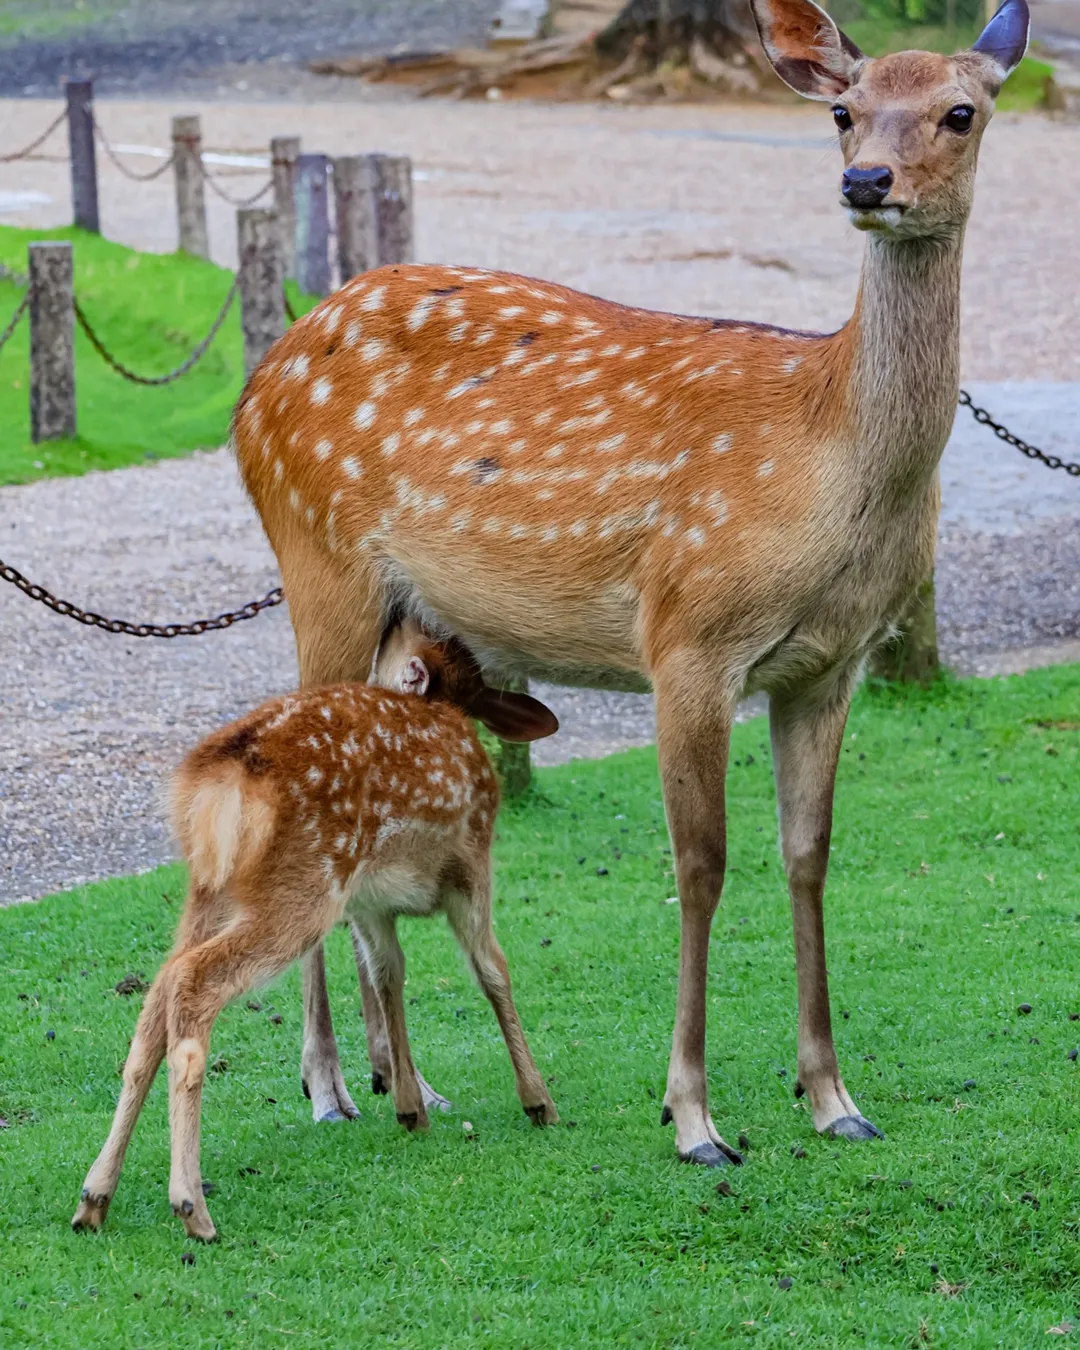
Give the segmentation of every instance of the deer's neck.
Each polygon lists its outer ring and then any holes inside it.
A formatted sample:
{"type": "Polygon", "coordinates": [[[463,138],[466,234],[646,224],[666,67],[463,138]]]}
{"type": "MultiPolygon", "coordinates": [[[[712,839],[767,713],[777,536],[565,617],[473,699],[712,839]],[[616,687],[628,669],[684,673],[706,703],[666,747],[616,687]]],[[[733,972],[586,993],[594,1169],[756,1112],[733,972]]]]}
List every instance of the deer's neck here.
{"type": "Polygon", "coordinates": [[[899,489],[911,491],[934,474],[954,420],[959,382],[959,301],[963,230],[945,239],[904,241],[869,235],[856,310],[845,334],[852,346],[848,412],[858,458],[865,457],[899,489]]]}

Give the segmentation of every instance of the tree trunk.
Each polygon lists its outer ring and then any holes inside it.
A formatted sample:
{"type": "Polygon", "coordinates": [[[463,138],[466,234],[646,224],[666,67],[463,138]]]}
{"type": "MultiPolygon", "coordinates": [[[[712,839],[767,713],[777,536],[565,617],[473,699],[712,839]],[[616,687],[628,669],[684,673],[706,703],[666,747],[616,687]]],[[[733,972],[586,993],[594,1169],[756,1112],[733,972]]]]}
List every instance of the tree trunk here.
{"type": "Polygon", "coordinates": [[[939,660],[936,627],[934,581],[933,575],[918,588],[901,625],[898,636],[877,651],[870,664],[873,673],[888,680],[929,685],[939,675],[939,660]]]}
{"type": "Polygon", "coordinates": [[[699,44],[718,57],[744,66],[750,49],[757,45],[756,31],[746,0],[628,0],[620,12],[597,36],[594,43],[597,54],[606,62],[625,59],[637,39],[644,38],[644,54],[657,65],[666,62],[683,65],[689,61],[692,47],[699,44]]]}

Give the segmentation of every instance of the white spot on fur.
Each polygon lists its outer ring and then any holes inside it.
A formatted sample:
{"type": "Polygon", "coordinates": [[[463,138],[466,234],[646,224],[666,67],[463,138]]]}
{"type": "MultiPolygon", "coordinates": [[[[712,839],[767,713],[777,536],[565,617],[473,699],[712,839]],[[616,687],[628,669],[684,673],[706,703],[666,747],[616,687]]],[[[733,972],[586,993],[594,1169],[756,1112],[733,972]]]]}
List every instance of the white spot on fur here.
{"type": "Polygon", "coordinates": [[[361,310],[368,312],[376,312],[384,308],[385,303],[386,287],[384,284],[375,288],[365,297],[360,306],[361,310]]]}
{"type": "Polygon", "coordinates": [[[733,441],[731,434],[727,433],[721,433],[714,437],[711,447],[713,452],[717,454],[721,454],[725,453],[731,449],[733,441]]]}
{"type": "Polygon", "coordinates": [[[331,381],[324,377],[319,377],[313,384],[310,396],[312,404],[316,406],[324,405],[329,400],[333,387],[331,381]]]}
{"type": "Polygon", "coordinates": [[[341,462],[341,469],[349,478],[355,480],[360,478],[363,473],[363,469],[360,463],[355,457],[350,456],[344,458],[341,462]]]}
{"type": "Polygon", "coordinates": [[[331,452],[333,448],[332,442],[326,439],[320,439],[316,444],[313,451],[315,458],[321,461],[325,460],[331,452]]]}
{"type": "Polygon", "coordinates": [[[762,478],[770,476],[775,471],[775,462],[771,460],[765,460],[759,464],[757,471],[757,477],[762,478]]]}
{"type": "Polygon", "coordinates": [[[353,420],[358,430],[367,430],[374,424],[377,412],[376,404],[370,400],[365,400],[356,409],[353,420]]]}

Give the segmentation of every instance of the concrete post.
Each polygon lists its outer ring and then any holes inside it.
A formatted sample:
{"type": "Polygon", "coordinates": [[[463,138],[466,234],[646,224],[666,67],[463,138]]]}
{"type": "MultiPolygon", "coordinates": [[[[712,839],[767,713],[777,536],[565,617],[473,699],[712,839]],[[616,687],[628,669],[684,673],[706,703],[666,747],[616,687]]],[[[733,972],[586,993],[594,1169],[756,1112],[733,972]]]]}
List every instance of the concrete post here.
{"type": "Polygon", "coordinates": [[[249,376],[276,340],[283,335],[286,326],[281,262],[277,218],[271,210],[243,209],[237,212],[239,265],[245,377],[249,376]]]}
{"type": "Polygon", "coordinates": [[[201,154],[201,125],[198,115],[179,115],[172,118],[172,138],[176,194],[179,249],[199,258],[209,258],[209,251],[203,170],[201,154]]]}
{"type": "Polygon", "coordinates": [[[66,85],[67,114],[74,223],[79,227],[100,234],[93,108],[93,85],[91,81],[69,81],[66,85]]]}
{"type": "Polygon", "coordinates": [[[301,154],[296,161],[295,198],[296,220],[296,279],[301,291],[321,296],[328,295],[330,288],[329,251],[329,158],[321,154],[301,154]]]}
{"type": "Polygon", "coordinates": [[[68,242],[42,242],[29,244],[30,330],[30,412],[31,438],[34,443],[72,436],[76,435],[76,414],[74,350],[73,262],[72,245],[68,242]]]}
{"type": "Polygon", "coordinates": [[[412,164],[409,156],[393,156],[380,154],[375,156],[377,227],[379,250],[378,254],[379,264],[407,263],[414,260],[412,164]]]}
{"type": "Polygon", "coordinates": [[[374,155],[353,155],[333,159],[333,172],[340,279],[342,284],[352,277],[380,265],[376,196],[376,167],[374,155]]]}
{"type": "Polygon", "coordinates": [[[275,137],[270,141],[271,168],[275,211],[278,217],[283,271],[286,278],[296,278],[296,230],[295,185],[296,162],[300,154],[301,140],[297,137],[275,137]]]}

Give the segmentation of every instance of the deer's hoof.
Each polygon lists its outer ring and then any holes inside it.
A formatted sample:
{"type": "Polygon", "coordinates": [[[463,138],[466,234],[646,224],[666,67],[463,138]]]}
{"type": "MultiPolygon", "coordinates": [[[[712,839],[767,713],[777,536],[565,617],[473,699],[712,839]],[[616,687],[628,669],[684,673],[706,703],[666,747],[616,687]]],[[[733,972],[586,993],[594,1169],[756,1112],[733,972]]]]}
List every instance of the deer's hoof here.
{"type": "Polygon", "coordinates": [[[333,1107],[318,1117],[317,1123],[335,1123],[349,1119],[338,1107],[333,1107]]]}
{"type": "Polygon", "coordinates": [[[311,1095],[307,1080],[302,1077],[301,1081],[302,1091],[305,1098],[310,1101],[311,1095]]]}
{"type": "Polygon", "coordinates": [[[843,1138],[855,1141],[869,1140],[875,1138],[884,1139],[884,1133],[871,1122],[862,1116],[843,1116],[827,1125],[822,1133],[833,1138],[843,1138]]]}
{"type": "Polygon", "coordinates": [[[101,1228],[105,1221],[111,1197],[103,1195],[91,1195],[85,1187],[81,1195],[81,1201],[71,1221],[71,1226],[74,1232],[90,1231],[95,1232],[101,1228]]]}
{"type": "Polygon", "coordinates": [[[387,1095],[389,1091],[389,1087],[383,1075],[378,1071],[373,1071],[371,1077],[371,1090],[374,1095],[387,1095]]]}
{"type": "Polygon", "coordinates": [[[534,1125],[541,1126],[558,1123],[558,1114],[553,1102],[548,1101],[524,1107],[525,1113],[532,1121],[534,1125]]]}
{"type": "Polygon", "coordinates": [[[726,1144],[717,1145],[710,1140],[695,1145],[688,1151],[679,1155],[682,1161],[695,1165],[708,1167],[739,1166],[743,1164],[743,1156],[726,1144]]]}

